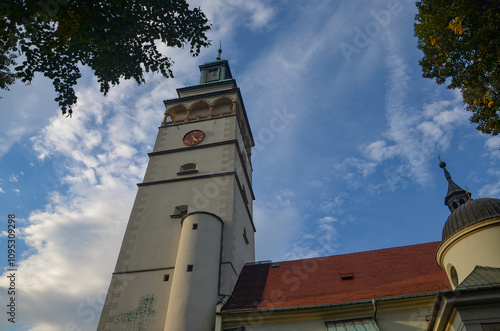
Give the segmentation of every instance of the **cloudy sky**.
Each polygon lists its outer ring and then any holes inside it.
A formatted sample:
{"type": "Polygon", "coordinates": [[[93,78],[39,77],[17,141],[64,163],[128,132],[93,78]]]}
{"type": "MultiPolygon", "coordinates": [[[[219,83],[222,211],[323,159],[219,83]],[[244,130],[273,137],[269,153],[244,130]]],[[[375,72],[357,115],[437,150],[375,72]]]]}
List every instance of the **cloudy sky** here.
{"type": "Polygon", "coordinates": [[[219,40],[243,96],[256,143],[253,155],[257,260],[284,260],[346,253],[435,241],[440,239],[442,227],[449,213],[443,203],[447,185],[436,157],[440,154],[456,182],[477,197],[500,197],[500,138],[481,135],[469,121],[459,94],[422,77],[418,62],[421,55],[413,35],[414,2],[406,0],[294,1],[199,0],[190,2],[202,8],[214,26],[209,35],[215,44],[196,58],[189,58],[187,49],[164,49],[175,61],[173,80],[157,75],[148,76],[146,85],[124,81],[103,98],[92,72],[85,69],[77,89],[79,101],[72,120],[60,115],[50,81],[38,76],[30,87],[18,82],[9,92],[0,91],[0,184],[0,244],[4,269],[0,282],[0,302],[8,303],[6,270],[7,262],[6,234],[8,214],[15,214],[17,223],[17,324],[8,323],[4,313],[0,321],[0,329],[46,331],[95,330],[137,188],[142,179],[164,110],[162,100],[176,97],[175,88],[197,84],[199,77],[198,65],[216,59],[219,40]]]}

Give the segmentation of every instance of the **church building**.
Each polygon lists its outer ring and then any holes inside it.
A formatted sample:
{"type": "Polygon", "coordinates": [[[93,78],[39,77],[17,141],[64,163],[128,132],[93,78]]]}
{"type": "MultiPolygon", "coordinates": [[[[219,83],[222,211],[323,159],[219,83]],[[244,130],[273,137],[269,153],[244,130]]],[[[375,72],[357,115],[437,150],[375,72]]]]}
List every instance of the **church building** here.
{"type": "Polygon", "coordinates": [[[442,241],[356,253],[283,262],[255,262],[252,174],[252,149],[254,142],[242,96],[226,60],[220,59],[220,50],[217,60],[200,66],[201,77],[199,84],[177,89],[178,98],[164,101],[165,111],[142,183],[138,184],[138,191],[131,213],[98,327],[98,331],[224,331],[262,330],[269,331],[328,331],[351,330],[412,331],[422,330],[443,331],[500,331],[500,200],[491,198],[471,199],[471,195],[452,180],[444,162],[439,163],[448,182],[448,192],[444,200],[451,213],[444,224],[442,241]]]}

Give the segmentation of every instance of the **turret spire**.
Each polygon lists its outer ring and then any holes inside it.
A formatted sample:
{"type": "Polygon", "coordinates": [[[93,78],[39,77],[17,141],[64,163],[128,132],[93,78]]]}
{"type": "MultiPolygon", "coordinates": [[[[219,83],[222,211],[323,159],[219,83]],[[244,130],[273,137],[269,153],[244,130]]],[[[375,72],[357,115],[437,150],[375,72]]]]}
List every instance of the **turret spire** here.
{"type": "Polygon", "coordinates": [[[446,163],[442,161],[438,154],[439,164],[440,168],[442,168],[444,172],[445,177],[448,182],[448,190],[447,194],[445,198],[445,206],[446,204],[451,212],[452,212],[460,206],[470,200],[471,194],[463,189],[455,183],[452,179],[450,174],[446,168],[446,163]]]}
{"type": "Polygon", "coordinates": [[[218,50],[218,57],[215,59],[218,61],[222,60],[221,59],[221,55],[222,51],[221,40],[220,42],[220,46],[218,50]]]}

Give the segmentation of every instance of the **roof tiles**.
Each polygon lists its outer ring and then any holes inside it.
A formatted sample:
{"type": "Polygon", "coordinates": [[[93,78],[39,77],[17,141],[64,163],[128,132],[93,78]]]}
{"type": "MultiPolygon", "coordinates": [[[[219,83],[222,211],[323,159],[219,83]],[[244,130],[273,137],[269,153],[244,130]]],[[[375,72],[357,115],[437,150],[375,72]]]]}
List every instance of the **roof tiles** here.
{"type": "Polygon", "coordinates": [[[283,262],[247,265],[243,268],[232,295],[223,308],[224,312],[236,311],[278,309],[338,304],[436,292],[451,289],[445,273],[435,262],[435,254],[440,242],[431,243],[385,249],[341,255],[283,262]]]}

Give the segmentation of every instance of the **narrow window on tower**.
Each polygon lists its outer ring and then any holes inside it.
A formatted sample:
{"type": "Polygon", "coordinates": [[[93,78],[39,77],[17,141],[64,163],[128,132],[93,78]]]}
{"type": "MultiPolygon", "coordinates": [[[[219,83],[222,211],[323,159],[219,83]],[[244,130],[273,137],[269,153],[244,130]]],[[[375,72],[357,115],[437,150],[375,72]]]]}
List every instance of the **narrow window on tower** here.
{"type": "Polygon", "coordinates": [[[174,211],[172,215],[169,215],[173,218],[178,218],[182,217],[187,214],[188,209],[188,205],[179,205],[174,208],[174,211]]]}
{"type": "Polygon", "coordinates": [[[187,265],[187,272],[192,272],[193,270],[193,265],[187,265]]]}
{"type": "Polygon", "coordinates": [[[169,274],[164,274],[163,279],[164,282],[167,282],[169,279],[169,274]]]}
{"type": "Polygon", "coordinates": [[[177,175],[184,175],[196,173],[198,172],[197,165],[197,163],[188,163],[181,166],[179,172],[177,172],[177,175]]]}
{"type": "Polygon", "coordinates": [[[198,224],[196,223],[194,223],[192,228],[193,230],[197,230],[198,228],[198,224]]]}
{"type": "Polygon", "coordinates": [[[244,227],[243,238],[244,240],[247,245],[249,244],[249,241],[247,235],[246,230],[244,227]]]}
{"type": "Polygon", "coordinates": [[[242,185],[242,196],[245,203],[246,204],[248,204],[248,199],[246,193],[245,185],[242,185]]]}

